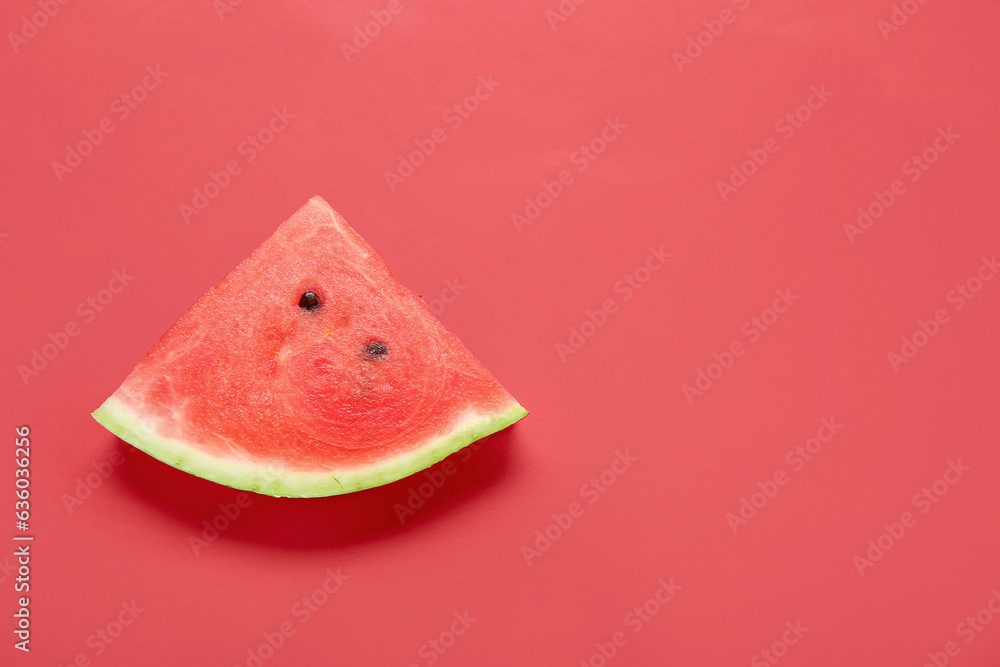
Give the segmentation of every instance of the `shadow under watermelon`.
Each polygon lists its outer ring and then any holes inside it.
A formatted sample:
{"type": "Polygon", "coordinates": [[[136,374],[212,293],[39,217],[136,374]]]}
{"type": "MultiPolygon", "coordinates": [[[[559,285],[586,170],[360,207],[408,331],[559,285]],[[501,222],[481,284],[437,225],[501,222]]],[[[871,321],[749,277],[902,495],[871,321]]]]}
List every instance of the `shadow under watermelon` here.
{"type": "Polygon", "coordinates": [[[125,455],[120,474],[115,476],[130,494],[146,504],[188,526],[194,540],[188,539],[196,551],[202,543],[207,554],[213,543],[244,541],[278,549],[314,549],[335,547],[390,537],[440,519],[450,513],[460,511],[463,505],[489,492],[491,488],[516,474],[519,432],[517,424],[482,439],[425,470],[390,484],[348,494],[319,498],[276,498],[239,490],[211,482],[168,466],[115,438],[116,444],[125,455]]]}

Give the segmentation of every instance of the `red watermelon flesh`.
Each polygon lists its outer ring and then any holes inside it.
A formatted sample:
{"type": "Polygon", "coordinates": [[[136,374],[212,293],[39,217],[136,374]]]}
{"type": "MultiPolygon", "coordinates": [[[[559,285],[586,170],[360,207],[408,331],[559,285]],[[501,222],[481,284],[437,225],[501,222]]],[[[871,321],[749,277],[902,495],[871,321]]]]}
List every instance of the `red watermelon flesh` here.
{"type": "Polygon", "coordinates": [[[527,413],[452,333],[447,331],[420,297],[403,287],[373,249],[322,199],[315,196],[216,286],[208,291],[166,332],[94,416],[105,427],[134,446],[175,467],[222,484],[276,496],[322,496],[353,491],[390,482],[424,468],[477,439],[517,421],[527,413]]]}

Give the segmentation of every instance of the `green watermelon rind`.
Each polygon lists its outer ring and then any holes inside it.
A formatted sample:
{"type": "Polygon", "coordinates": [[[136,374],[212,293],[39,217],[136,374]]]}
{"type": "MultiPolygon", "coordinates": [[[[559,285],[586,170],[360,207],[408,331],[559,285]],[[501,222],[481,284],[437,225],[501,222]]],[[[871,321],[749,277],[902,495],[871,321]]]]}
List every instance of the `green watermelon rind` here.
{"type": "Polygon", "coordinates": [[[277,497],[322,497],[353,492],[394,482],[426,468],[479,439],[505,428],[527,415],[527,410],[516,403],[505,411],[488,415],[471,413],[459,420],[448,434],[433,439],[408,452],[370,466],[318,471],[295,470],[264,462],[214,456],[185,441],[161,435],[148,426],[140,414],[112,394],[92,415],[99,423],[121,439],[162,462],[199,477],[234,488],[277,497]]]}

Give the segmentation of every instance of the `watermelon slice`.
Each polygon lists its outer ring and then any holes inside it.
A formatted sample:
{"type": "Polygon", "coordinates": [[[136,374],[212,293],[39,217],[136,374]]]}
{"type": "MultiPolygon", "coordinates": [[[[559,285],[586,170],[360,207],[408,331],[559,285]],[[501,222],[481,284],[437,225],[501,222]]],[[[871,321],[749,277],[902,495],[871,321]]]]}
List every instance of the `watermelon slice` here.
{"type": "Polygon", "coordinates": [[[395,481],[427,467],[480,438],[504,428],[528,413],[435,317],[420,297],[403,287],[370,246],[321,197],[314,197],[216,286],[208,291],[164,334],[118,388],[92,416],[118,437],[169,465],[221,484],[272,496],[313,497],[347,493],[395,481]]]}

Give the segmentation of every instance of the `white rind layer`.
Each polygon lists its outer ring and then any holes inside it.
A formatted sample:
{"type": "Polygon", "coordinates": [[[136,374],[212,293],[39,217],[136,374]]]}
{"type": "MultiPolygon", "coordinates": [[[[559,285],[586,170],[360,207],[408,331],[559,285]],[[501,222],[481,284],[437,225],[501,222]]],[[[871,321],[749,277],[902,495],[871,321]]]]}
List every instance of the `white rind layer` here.
{"type": "Polygon", "coordinates": [[[450,433],[431,439],[415,450],[369,466],[315,472],[294,470],[269,464],[212,455],[184,441],[160,435],[144,421],[143,416],[112,395],[91,415],[102,425],[121,439],[167,464],[194,475],[231,487],[277,497],[320,497],[352,492],[393,482],[426,468],[482,437],[503,429],[526,415],[527,411],[517,403],[503,412],[490,415],[471,413],[457,422],[450,433]]]}

